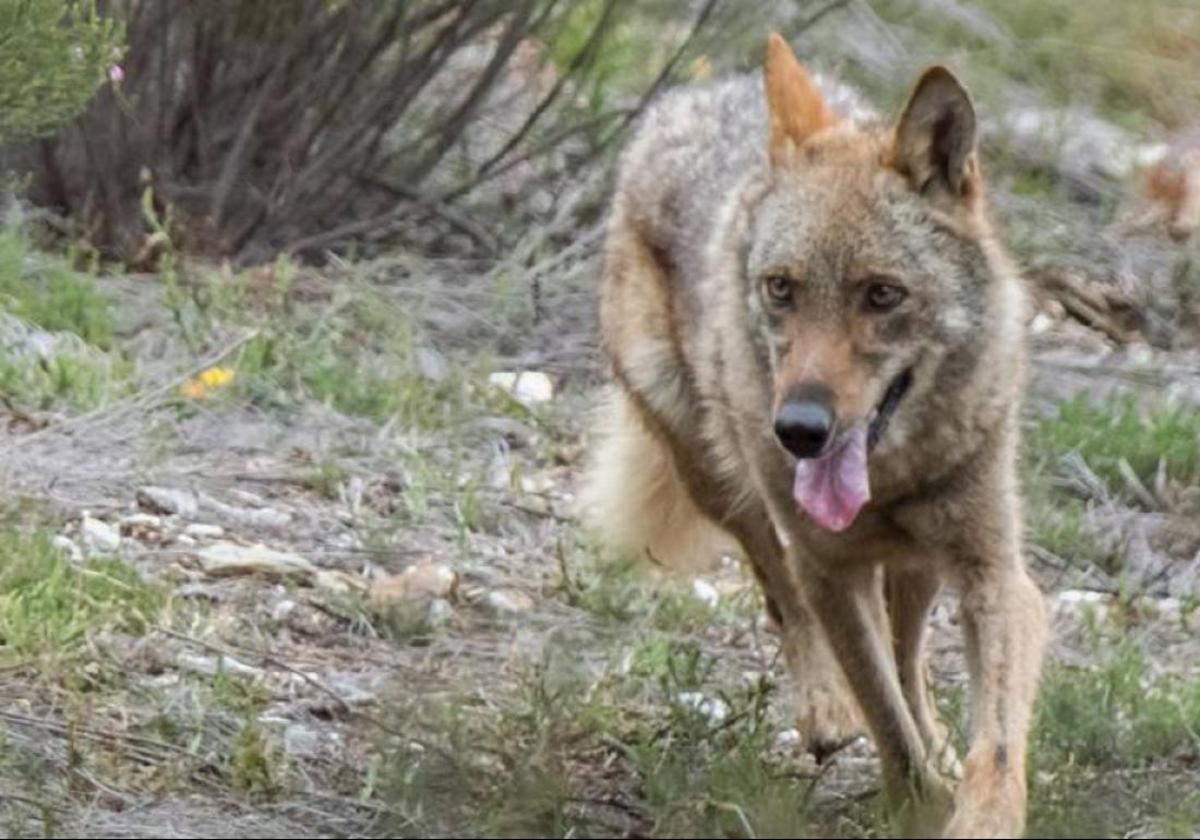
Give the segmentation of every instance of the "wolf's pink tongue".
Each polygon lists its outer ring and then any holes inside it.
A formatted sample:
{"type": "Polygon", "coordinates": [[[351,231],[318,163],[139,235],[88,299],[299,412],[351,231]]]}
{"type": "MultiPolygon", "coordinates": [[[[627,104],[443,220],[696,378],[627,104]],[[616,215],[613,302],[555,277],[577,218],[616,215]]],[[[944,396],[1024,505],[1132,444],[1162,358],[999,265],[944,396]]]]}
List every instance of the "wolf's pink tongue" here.
{"type": "Polygon", "coordinates": [[[860,510],[871,499],[867,467],[867,428],[863,425],[850,430],[834,450],[818,459],[802,459],[797,463],[793,493],[795,500],[821,528],[836,532],[843,531],[852,524],[860,510]]]}

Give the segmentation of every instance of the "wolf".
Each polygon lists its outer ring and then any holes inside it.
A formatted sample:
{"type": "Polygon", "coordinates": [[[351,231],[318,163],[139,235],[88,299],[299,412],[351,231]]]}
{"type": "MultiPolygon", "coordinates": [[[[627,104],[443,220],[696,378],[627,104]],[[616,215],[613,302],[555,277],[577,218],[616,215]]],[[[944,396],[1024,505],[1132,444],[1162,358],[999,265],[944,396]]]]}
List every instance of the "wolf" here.
{"type": "Polygon", "coordinates": [[[603,404],[582,500],[591,522],[610,543],[638,550],[669,567],[730,546],[747,559],[781,634],[807,741],[819,750],[852,735],[863,722],[879,750],[885,795],[906,830],[952,837],[1015,837],[1024,829],[1026,743],[1047,634],[1044,598],[1025,569],[1016,462],[1026,369],[1024,284],[998,241],[987,207],[973,102],[951,71],[936,65],[921,75],[898,119],[884,123],[804,69],[783,37],[771,34],[762,73],[675,89],[645,114],[621,158],[605,234],[599,310],[602,343],[614,380],[603,404]],[[922,649],[928,614],[943,585],[958,590],[972,698],[969,751],[960,765],[931,704],[922,649]]]}

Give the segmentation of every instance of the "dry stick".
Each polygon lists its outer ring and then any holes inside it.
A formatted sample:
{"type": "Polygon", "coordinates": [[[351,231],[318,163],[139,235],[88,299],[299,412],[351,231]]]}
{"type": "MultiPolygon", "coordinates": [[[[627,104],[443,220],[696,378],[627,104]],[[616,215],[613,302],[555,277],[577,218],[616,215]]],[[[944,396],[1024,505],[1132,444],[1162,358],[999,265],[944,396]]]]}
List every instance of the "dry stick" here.
{"type": "Polygon", "coordinates": [[[848,4],[850,0],[833,0],[805,19],[798,27],[797,32],[803,32],[812,27],[823,18],[830,13],[848,4]]]}
{"type": "MultiPolygon", "coordinates": [[[[405,180],[420,183],[442,159],[462,133],[472,118],[478,106],[495,85],[520,42],[532,29],[529,25],[532,4],[526,0],[515,13],[499,39],[494,53],[478,79],[452,113],[439,127],[438,136],[427,151],[407,168],[405,180]]],[[[558,1],[552,0],[549,9],[558,1]]]]}
{"type": "Polygon", "coordinates": [[[1120,458],[1117,463],[1117,468],[1128,488],[1148,510],[1153,511],[1160,507],[1157,499],[1147,488],[1137,475],[1126,458],[1120,458]]]}
{"type": "Polygon", "coordinates": [[[259,335],[259,330],[255,329],[245,334],[220,350],[208,356],[204,361],[181,376],[174,378],[163,384],[113,405],[97,409],[56,424],[50,425],[22,437],[0,450],[0,454],[15,447],[27,444],[31,441],[53,432],[63,432],[77,428],[102,419],[106,415],[116,417],[127,411],[145,406],[157,398],[178,388],[259,335]]]}
{"type": "MultiPolygon", "coordinates": [[[[272,667],[276,667],[298,676],[314,688],[333,699],[346,714],[353,714],[354,710],[344,698],[312,676],[268,654],[242,647],[241,652],[257,657],[262,664],[272,667]]],[[[158,625],[155,629],[167,636],[205,649],[222,656],[236,659],[237,649],[211,643],[158,625]]]]}
{"type": "Polygon", "coordinates": [[[1177,381],[1181,377],[1200,377],[1200,367],[1184,365],[1167,365],[1153,369],[1133,369],[1112,364],[1072,362],[1040,357],[1036,357],[1032,360],[1035,366],[1051,368],[1070,372],[1086,374],[1102,374],[1142,380],[1148,383],[1169,383],[1177,381]]]}
{"type": "Polygon", "coordinates": [[[418,208],[434,214],[473,239],[489,253],[494,254],[499,251],[499,245],[495,237],[474,220],[448,206],[445,199],[425,197],[412,188],[392,183],[377,175],[365,175],[358,178],[360,182],[387,192],[393,197],[411,202],[418,208]]]}
{"type": "Polygon", "coordinates": [[[97,741],[121,741],[135,748],[135,752],[147,760],[163,760],[171,754],[192,758],[196,757],[194,753],[176,745],[142,736],[126,734],[118,735],[81,725],[71,726],[54,721],[5,710],[0,710],[0,718],[13,725],[30,727],[65,736],[73,733],[97,741]]]}
{"type": "Polygon", "coordinates": [[[254,131],[258,124],[269,97],[273,94],[278,74],[273,72],[263,84],[243,120],[231,150],[227,157],[214,187],[210,210],[214,226],[219,228],[224,220],[226,202],[242,167],[242,162],[248,151],[254,131]]]}
{"type": "Polygon", "coordinates": [[[375,716],[352,707],[345,699],[311,675],[304,672],[269,654],[238,646],[229,647],[204,641],[158,625],[155,629],[168,636],[206,649],[219,655],[234,658],[239,651],[245,655],[257,658],[261,664],[271,667],[275,667],[294,674],[319,691],[334,700],[345,714],[356,717],[375,726],[385,733],[403,737],[407,737],[401,732],[391,727],[375,716]]]}
{"type": "Polygon", "coordinates": [[[484,179],[495,164],[501,160],[522,141],[561,93],[567,83],[588,62],[592,60],[607,29],[610,18],[618,0],[607,0],[597,21],[584,44],[573,58],[565,72],[559,76],[550,90],[537,105],[514,135],[495,153],[477,168],[474,181],[478,182],[484,179]]]}
{"type": "MultiPolygon", "coordinates": [[[[687,35],[676,50],[664,65],[655,79],[643,94],[636,105],[615,128],[598,144],[601,149],[607,146],[613,139],[621,134],[645,109],[653,97],[667,80],[677,64],[704,26],[717,4],[717,0],[708,0],[697,17],[687,35]]],[[[590,163],[591,158],[583,163],[590,163]]]]}
{"type": "Polygon", "coordinates": [[[61,813],[66,811],[64,807],[47,802],[40,802],[32,798],[0,791],[0,800],[4,800],[21,803],[38,810],[48,810],[61,813]]]}
{"type": "Polygon", "coordinates": [[[452,201],[471,191],[481,183],[494,179],[522,164],[548,153],[570,138],[601,126],[610,121],[618,118],[625,119],[636,115],[635,108],[619,108],[603,112],[587,119],[566,127],[548,136],[541,142],[522,154],[511,157],[502,164],[489,171],[485,176],[466,182],[444,192],[438,199],[444,201],[452,201]]]}
{"type": "Polygon", "coordinates": [[[368,233],[400,220],[417,209],[411,205],[403,205],[370,218],[348,223],[325,233],[311,235],[292,242],[284,250],[288,255],[310,252],[335,243],[344,238],[355,234],[368,233]]]}

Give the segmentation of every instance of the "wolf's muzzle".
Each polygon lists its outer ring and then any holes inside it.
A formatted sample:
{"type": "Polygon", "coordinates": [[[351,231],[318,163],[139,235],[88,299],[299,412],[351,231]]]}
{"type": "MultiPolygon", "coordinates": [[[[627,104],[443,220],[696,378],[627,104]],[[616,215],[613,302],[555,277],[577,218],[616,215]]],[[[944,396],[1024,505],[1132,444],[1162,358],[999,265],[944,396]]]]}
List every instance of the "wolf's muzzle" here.
{"type": "Polygon", "coordinates": [[[832,435],[835,423],[835,416],[832,408],[833,396],[827,387],[813,384],[799,387],[781,406],[775,416],[774,431],[781,444],[798,459],[812,458],[821,454],[832,435]]]}

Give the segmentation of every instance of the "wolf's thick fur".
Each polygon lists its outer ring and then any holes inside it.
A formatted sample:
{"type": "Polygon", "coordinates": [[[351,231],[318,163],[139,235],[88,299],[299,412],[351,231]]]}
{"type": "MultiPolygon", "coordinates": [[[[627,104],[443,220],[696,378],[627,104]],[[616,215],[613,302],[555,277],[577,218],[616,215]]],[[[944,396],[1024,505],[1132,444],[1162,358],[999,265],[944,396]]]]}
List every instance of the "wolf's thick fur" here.
{"type": "Polygon", "coordinates": [[[1025,379],[1024,290],[992,232],[984,202],[972,105],[953,75],[939,67],[926,72],[894,127],[865,119],[853,97],[817,87],[779,36],[771,36],[764,74],[673,92],[648,113],[623,159],[608,230],[601,304],[602,336],[617,384],[607,404],[584,498],[595,523],[616,542],[647,550],[661,563],[678,564],[732,540],[750,560],[774,617],[781,623],[802,723],[812,743],[833,743],[865,721],[880,751],[888,796],[913,830],[931,829],[947,836],[1014,836],[1024,828],[1026,739],[1045,640],[1044,601],[1024,569],[1017,481],[1018,409],[1025,379]],[[843,532],[823,531],[798,506],[791,486],[798,461],[774,437],[774,415],[797,387],[817,384],[830,394],[839,426],[865,428],[900,380],[911,382],[868,460],[871,500],[843,532]],[[944,581],[960,591],[973,698],[971,743],[955,793],[945,778],[957,764],[933,711],[925,681],[922,642],[928,610],[944,581]]]}

